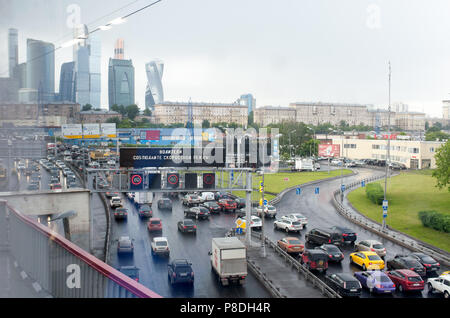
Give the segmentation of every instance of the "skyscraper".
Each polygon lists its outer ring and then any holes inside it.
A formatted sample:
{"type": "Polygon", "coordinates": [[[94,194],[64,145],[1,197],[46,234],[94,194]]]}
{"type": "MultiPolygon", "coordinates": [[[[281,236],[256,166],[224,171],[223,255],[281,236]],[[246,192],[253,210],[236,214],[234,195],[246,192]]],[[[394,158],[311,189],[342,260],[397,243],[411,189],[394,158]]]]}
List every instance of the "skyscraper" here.
{"type": "Polygon", "coordinates": [[[90,104],[95,108],[101,108],[101,44],[100,39],[94,34],[89,36],[89,82],[90,100],[90,104]]]}
{"type": "Polygon", "coordinates": [[[9,64],[9,76],[10,78],[14,78],[16,74],[15,75],[16,68],[18,65],[18,31],[19,30],[10,28],[9,31],[8,38],[8,42],[9,64]]]}
{"type": "Polygon", "coordinates": [[[59,101],[66,102],[76,102],[76,81],[75,62],[69,62],[68,63],[64,63],[61,67],[60,79],[59,90],[59,101]]]}
{"type": "Polygon", "coordinates": [[[114,50],[114,59],[124,59],[124,40],[122,39],[117,39],[116,44],[114,50]]]}
{"type": "Polygon", "coordinates": [[[74,38],[80,41],[73,47],[73,57],[75,65],[75,96],[76,102],[83,106],[90,103],[95,108],[101,108],[101,44],[99,38],[95,35],[89,35],[88,29],[86,25],[80,25],[74,29],[74,38]]]}
{"type": "Polygon", "coordinates": [[[52,102],[55,98],[55,67],[54,44],[32,39],[27,39],[27,60],[26,73],[27,81],[26,79],[27,88],[32,89],[40,90],[43,102],[52,102]]]}
{"type": "Polygon", "coordinates": [[[147,109],[154,110],[154,105],[164,102],[164,96],[162,84],[162,80],[164,68],[164,63],[160,60],[155,60],[146,64],[146,70],[148,82],[147,84],[145,100],[145,105],[147,109]]]}
{"type": "Polygon", "coordinates": [[[115,59],[110,58],[109,63],[108,84],[109,106],[110,110],[113,105],[120,105],[127,106],[135,103],[135,99],[134,67],[131,60],[127,60],[115,59]]]}

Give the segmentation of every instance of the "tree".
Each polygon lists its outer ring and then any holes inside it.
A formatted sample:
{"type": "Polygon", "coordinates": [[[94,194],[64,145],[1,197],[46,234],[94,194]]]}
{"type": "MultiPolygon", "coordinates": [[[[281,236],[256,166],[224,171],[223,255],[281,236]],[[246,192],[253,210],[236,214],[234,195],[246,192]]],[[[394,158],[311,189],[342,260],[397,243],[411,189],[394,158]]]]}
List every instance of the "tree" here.
{"type": "Polygon", "coordinates": [[[125,108],[126,115],[129,119],[133,121],[138,115],[139,115],[140,111],[138,106],[134,104],[130,105],[125,108]]]}
{"type": "Polygon", "coordinates": [[[430,130],[426,133],[425,138],[426,136],[426,141],[436,141],[436,140],[440,141],[444,141],[450,138],[450,135],[445,133],[441,131],[430,131],[430,130]]]}
{"type": "Polygon", "coordinates": [[[206,129],[211,127],[211,125],[209,121],[210,120],[204,119],[206,120],[203,120],[202,124],[202,128],[206,128],[206,129]]]}
{"type": "Polygon", "coordinates": [[[144,116],[151,116],[152,114],[151,110],[147,108],[146,108],[143,113],[144,116]]]}
{"type": "Polygon", "coordinates": [[[120,126],[118,125],[122,122],[121,121],[119,117],[115,117],[111,118],[108,118],[106,121],[106,123],[115,123],[117,127],[118,126],[120,126]]]}
{"type": "Polygon", "coordinates": [[[433,171],[432,176],[438,181],[436,186],[440,189],[447,187],[450,193],[450,140],[448,140],[443,146],[439,148],[435,156],[437,168],[433,171]]]}
{"type": "Polygon", "coordinates": [[[88,111],[92,110],[93,106],[91,104],[87,104],[83,106],[82,111],[88,111]]]}

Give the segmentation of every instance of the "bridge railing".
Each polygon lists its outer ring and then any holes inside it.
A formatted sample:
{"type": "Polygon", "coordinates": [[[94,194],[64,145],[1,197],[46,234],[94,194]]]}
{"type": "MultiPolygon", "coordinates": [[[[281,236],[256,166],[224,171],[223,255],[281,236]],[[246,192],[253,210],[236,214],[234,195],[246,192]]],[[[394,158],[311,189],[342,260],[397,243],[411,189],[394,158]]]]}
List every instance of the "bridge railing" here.
{"type": "Polygon", "coordinates": [[[6,201],[0,200],[0,237],[3,241],[3,246],[9,249],[19,266],[45,290],[55,298],[161,298],[161,296],[93,256],[52,230],[28,217],[8,205],[6,201]]]}

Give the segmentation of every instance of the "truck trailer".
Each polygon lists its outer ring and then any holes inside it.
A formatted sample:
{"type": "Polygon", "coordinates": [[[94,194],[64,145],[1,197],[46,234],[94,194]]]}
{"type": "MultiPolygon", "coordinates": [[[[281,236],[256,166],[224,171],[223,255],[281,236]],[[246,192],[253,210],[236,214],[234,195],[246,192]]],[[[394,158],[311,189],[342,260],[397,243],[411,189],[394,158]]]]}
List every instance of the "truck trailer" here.
{"type": "Polygon", "coordinates": [[[243,284],[247,275],[247,270],[246,247],[237,237],[227,237],[223,238],[213,238],[212,240],[211,263],[212,268],[218,277],[219,282],[224,286],[234,283],[243,284]]]}

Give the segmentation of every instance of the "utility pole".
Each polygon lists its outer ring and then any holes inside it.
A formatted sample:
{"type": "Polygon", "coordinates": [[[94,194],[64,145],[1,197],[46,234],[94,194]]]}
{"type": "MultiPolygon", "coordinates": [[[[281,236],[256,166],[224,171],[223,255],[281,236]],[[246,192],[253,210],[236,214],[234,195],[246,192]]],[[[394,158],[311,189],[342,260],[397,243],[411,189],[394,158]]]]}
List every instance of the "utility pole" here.
{"type": "MultiPolygon", "coordinates": [[[[391,102],[391,64],[389,60],[389,96],[388,117],[388,140],[387,151],[386,162],[385,179],[384,200],[384,202],[387,202],[387,179],[389,170],[390,154],[390,138],[391,140],[390,133],[391,128],[390,124],[391,102]]],[[[387,210],[387,206],[386,205],[386,210],[383,210],[383,217],[382,228],[385,229],[386,227],[387,210]]]]}

